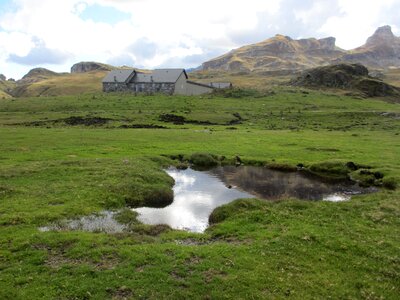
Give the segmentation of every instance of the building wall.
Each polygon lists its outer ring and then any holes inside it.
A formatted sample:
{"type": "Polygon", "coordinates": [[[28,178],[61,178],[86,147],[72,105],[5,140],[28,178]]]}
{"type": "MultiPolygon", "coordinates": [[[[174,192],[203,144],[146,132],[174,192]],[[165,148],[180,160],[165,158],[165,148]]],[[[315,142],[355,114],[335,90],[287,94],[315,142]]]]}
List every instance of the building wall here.
{"type": "Polygon", "coordinates": [[[128,90],[128,88],[126,84],[122,83],[103,83],[103,92],[127,92],[128,90]]]}
{"type": "Polygon", "coordinates": [[[175,84],[173,83],[130,83],[126,86],[128,90],[136,93],[164,93],[170,95],[174,94],[175,84]]]}
{"type": "Polygon", "coordinates": [[[209,93],[213,91],[213,88],[194,84],[186,82],[186,95],[200,95],[209,93]]]}
{"type": "Polygon", "coordinates": [[[175,85],[174,94],[179,95],[187,95],[187,81],[186,77],[184,73],[182,73],[178,79],[175,85]]]}
{"type": "Polygon", "coordinates": [[[174,93],[175,85],[174,83],[131,83],[127,84],[123,83],[103,83],[103,92],[122,92],[145,93],[163,93],[171,95],[174,93]]]}

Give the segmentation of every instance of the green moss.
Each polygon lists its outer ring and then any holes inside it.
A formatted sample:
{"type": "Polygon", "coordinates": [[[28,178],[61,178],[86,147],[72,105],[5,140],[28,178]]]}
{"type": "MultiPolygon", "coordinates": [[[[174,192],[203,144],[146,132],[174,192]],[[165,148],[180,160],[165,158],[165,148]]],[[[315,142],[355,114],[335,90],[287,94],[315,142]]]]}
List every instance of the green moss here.
{"type": "Polygon", "coordinates": [[[324,161],[326,162],[316,163],[311,165],[308,169],[310,172],[319,176],[324,177],[336,179],[344,179],[348,178],[348,175],[351,170],[346,164],[346,163],[338,161],[324,161]]]}
{"type": "Polygon", "coordinates": [[[240,199],[225,205],[218,207],[213,211],[209,217],[210,224],[215,224],[220,223],[227,219],[232,217],[245,211],[257,210],[263,207],[263,202],[258,200],[252,199],[240,199]]]}
{"type": "Polygon", "coordinates": [[[207,153],[195,153],[190,156],[189,161],[192,164],[196,167],[199,167],[204,168],[217,166],[219,164],[218,157],[214,155],[207,153]]]}

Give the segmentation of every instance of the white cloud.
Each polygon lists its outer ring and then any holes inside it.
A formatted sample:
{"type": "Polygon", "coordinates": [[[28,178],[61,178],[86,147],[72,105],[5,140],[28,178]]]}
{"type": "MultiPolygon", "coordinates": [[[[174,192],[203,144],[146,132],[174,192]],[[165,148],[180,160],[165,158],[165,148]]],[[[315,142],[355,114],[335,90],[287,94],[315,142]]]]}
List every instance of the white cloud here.
{"type": "MultiPolygon", "coordinates": [[[[40,39],[52,53],[69,53],[71,58],[66,62],[57,65],[55,59],[50,67],[57,71],[67,71],[73,63],[83,60],[95,60],[105,62],[123,62],[149,68],[165,65],[177,64],[176,67],[191,67],[215,56],[247,43],[253,43],[270,37],[279,32],[296,38],[313,36],[317,37],[336,36],[339,47],[352,48],[363,44],[368,36],[372,34],[376,27],[388,23],[393,26],[395,33],[400,27],[397,12],[400,7],[398,0],[363,1],[359,0],[249,0],[245,1],[213,0],[194,1],[178,0],[67,0],[60,1],[48,0],[12,0],[17,8],[0,16],[0,71],[8,76],[20,77],[31,67],[10,65],[5,62],[10,56],[25,57],[35,49],[35,38],[40,39]],[[118,22],[95,22],[90,19],[83,20],[79,15],[94,4],[117,9],[129,16],[118,22]]],[[[28,62],[20,59],[19,63],[28,62]]]]}

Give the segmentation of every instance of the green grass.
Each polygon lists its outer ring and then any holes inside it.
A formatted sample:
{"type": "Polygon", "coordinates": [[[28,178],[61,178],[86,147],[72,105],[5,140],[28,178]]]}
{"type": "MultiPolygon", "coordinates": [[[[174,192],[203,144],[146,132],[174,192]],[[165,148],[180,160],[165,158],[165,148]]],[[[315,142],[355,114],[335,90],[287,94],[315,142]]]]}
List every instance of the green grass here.
{"type": "Polygon", "coordinates": [[[299,201],[294,199],[278,202],[268,202],[255,199],[239,200],[215,210],[212,217],[212,225],[203,235],[171,230],[163,226],[138,225],[135,215],[125,209],[117,216],[120,221],[129,225],[130,231],[122,234],[93,233],[72,231],[54,232],[40,232],[37,227],[110,209],[122,209],[128,205],[139,206],[160,197],[168,202],[172,180],[162,171],[163,167],[179,163],[167,157],[188,157],[196,153],[208,153],[231,160],[238,156],[245,162],[268,164],[272,166],[294,166],[300,163],[319,172],[331,172],[342,175],[346,161],[369,167],[368,172],[382,172],[389,188],[396,184],[400,177],[400,120],[394,116],[400,114],[400,106],[373,99],[364,100],[313,91],[278,90],[273,94],[262,97],[224,98],[216,96],[190,97],[107,95],[102,94],[62,97],[21,98],[12,100],[0,99],[0,299],[106,299],[110,298],[157,299],[247,299],[294,298],[397,299],[400,293],[400,193],[398,189],[383,189],[375,194],[356,196],[350,201],[341,203],[299,201]],[[59,120],[73,116],[110,118],[106,125],[70,126],[59,120]],[[198,125],[191,123],[180,125],[159,121],[160,114],[176,114],[193,121],[209,121],[211,125],[198,125]],[[123,124],[160,125],[168,129],[120,129],[123,124]],[[243,118],[239,124],[227,125],[238,114],[243,118]]]}

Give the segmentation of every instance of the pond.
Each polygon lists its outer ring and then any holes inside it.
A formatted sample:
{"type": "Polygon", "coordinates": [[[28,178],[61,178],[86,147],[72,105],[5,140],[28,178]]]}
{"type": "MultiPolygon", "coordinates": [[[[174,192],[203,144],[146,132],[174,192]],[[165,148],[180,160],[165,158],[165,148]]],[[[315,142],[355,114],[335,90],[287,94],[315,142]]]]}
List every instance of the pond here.
{"type": "Polygon", "coordinates": [[[285,198],[295,198],[307,200],[343,201],[351,199],[351,195],[371,192],[373,190],[362,188],[350,182],[336,183],[328,183],[316,178],[312,178],[300,172],[283,172],[261,167],[243,166],[225,166],[215,168],[208,171],[197,171],[189,168],[185,170],[178,170],[170,167],[166,172],[175,180],[174,191],[174,200],[172,204],[164,208],[155,208],[145,207],[133,209],[139,213],[138,219],[145,224],[166,224],[175,229],[181,229],[193,232],[203,232],[208,226],[208,217],[215,208],[241,198],[257,198],[269,200],[277,200],[285,198]]]}

